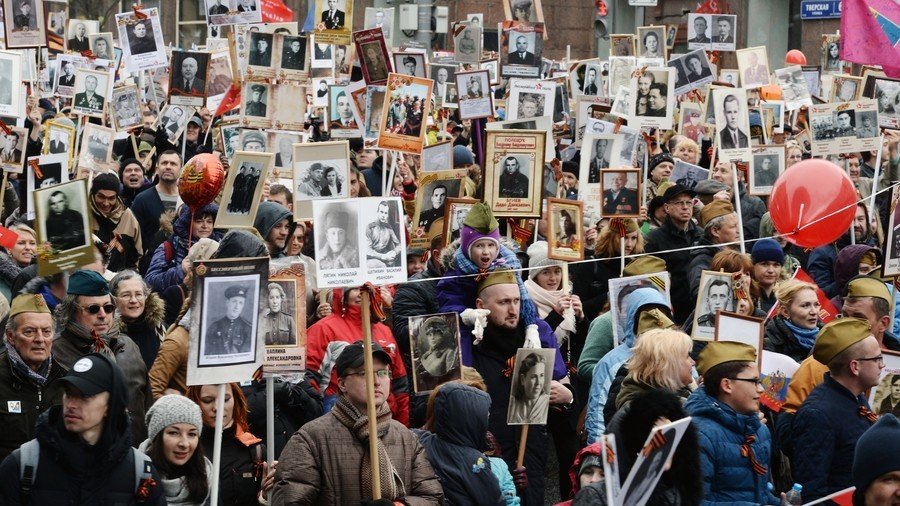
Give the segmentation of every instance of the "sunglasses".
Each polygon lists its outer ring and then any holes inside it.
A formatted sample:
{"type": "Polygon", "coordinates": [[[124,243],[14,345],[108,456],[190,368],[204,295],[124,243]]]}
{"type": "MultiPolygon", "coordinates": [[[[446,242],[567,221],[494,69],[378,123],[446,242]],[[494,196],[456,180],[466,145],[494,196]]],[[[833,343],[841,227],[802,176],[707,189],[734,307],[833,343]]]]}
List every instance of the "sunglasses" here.
{"type": "Polygon", "coordinates": [[[102,307],[104,312],[108,314],[112,314],[117,307],[111,303],[107,303],[102,305],[98,304],[94,304],[87,306],[80,306],[82,310],[83,310],[90,314],[95,315],[99,313],[102,307]]]}

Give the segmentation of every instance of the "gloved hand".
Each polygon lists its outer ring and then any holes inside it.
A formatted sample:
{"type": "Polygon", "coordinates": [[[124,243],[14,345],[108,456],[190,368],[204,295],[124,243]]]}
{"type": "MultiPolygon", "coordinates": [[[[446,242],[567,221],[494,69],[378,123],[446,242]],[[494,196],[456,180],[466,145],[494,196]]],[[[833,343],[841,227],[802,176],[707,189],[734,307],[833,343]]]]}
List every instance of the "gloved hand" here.
{"type": "Polygon", "coordinates": [[[517,490],[522,491],[528,488],[528,483],[526,470],[527,469],[523,466],[512,470],[513,480],[517,490]]]}
{"type": "Polygon", "coordinates": [[[460,314],[464,324],[472,327],[472,331],[474,338],[474,344],[479,344],[483,337],[483,331],[487,324],[487,317],[490,313],[490,310],[484,309],[474,309],[468,308],[460,314]]]}
{"type": "Polygon", "coordinates": [[[536,324],[531,324],[526,327],[525,338],[523,348],[541,348],[541,344],[538,331],[538,328],[536,324]]]}

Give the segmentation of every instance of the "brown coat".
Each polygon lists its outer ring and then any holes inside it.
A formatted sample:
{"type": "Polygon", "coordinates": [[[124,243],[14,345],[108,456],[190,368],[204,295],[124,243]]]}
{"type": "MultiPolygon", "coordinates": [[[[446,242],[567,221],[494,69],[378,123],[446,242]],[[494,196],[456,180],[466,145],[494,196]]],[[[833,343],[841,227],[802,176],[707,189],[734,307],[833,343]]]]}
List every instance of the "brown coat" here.
{"type": "Polygon", "coordinates": [[[174,325],[161,344],[156,358],[149,372],[149,381],[152,397],[154,402],[162,396],[167,388],[171,388],[184,394],[187,390],[186,378],[189,340],[189,334],[186,328],[179,325],[174,325]]]}
{"type": "MultiPolygon", "coordinates": [[[[304,426],[291,437],[281,454],[276,474],[276,483],[274,489],[274,504],[297,505],[336,505],[359,504],[363,499],[360,481],[360,471],[362,460],[367,453],[367,448],[331,412],[304,426]]],[[[380,443],[385,444],[391,461],[404,485],[407,495],[401,499],[410,506],[443,504],[443,491],[436,475],[427,459],[425,449],[420,445],[416,436],[399,422],[390,419],[390,427],[380,443]]]]}

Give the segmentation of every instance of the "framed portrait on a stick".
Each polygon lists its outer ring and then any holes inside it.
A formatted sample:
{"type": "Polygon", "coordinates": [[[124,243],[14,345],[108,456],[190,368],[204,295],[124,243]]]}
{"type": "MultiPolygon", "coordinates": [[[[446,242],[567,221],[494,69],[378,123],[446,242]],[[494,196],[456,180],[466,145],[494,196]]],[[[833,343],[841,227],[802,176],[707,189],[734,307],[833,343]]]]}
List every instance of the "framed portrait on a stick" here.
{"type": "Polygon", "coordinates": [[[540,217],[542,196],[544,153],[546,142],[546,132],[530,130],[501,130],[499,131],[486,131],[485,182],[485,201],[490,203],[492,210],[496,216],[524,217],[540,217]]]}
{"type": "Polygon", "coordinates": [[[392,70],[390,54],[383,35],[379,28],[372,29],[355,32],[353,36],[357,54],[364,79],[367,84],[374,85],[383,85],[387,80],[388,75],[392,70]]]}
{"type": "Polygon", "coordinates": [[[865,76],[865,83],[863,91],[863,95],[868,98],[874,98],[878,104],[879,126],[885,128],[896,129],[900,128],[900,108],[897,104],[900,97],[900,79],[894,79],[881,75],[870,74],[865,76]]]}
{"type": "Polygon", "coordinates": [[[751,195],[770,195],[777,179],[783,173],[785,165],[785,150],[783,145],[767,145],[763,146],[755,146],[751,149],[753,154],[752,162],[749,173],[749,191],[751,195]]]}
{"type": "Polygon", "coordinates": [[[244,227],[252,227],[261,197],[263,188],[268,177],[275,155],[271,153],[264,153],[241,151],[237,151],[232,158],[227,178],[215,223],[217,228],[244,227]]]}
{"type": "Polygon", "coordinates": [[[770,74],[766,46],[759,46],[737,50],[736,54],[741,80],[741,87],[746,89],[764,86],[770,84],[770,74]]]}
{"type": "Polygon", "coordinates": [[[644,128],[650,127],[664,129],[671,129],[673,124],[675,97],[675,81],[676,73],[673,68],[646,68],[640,76],[631,79],[630,90],[630,112],[629,127],[644,128]],[[650,80],[647,92],[643,93],[644,85],[641,80],[650,80]]]}
{"type": "Polygon", "coordinates": [[[45,46],[46,42],[45,19],[42,0],[3,0],[5,43],[5,48],[21,48],[45,46]]]}
{"type": "Polygon", "coordinates": [[[19,127],[8,127],[9,133],[0,131],[0,158],[0,169],[8,172],[21,173],[24,169],[27,141],[30,133],[28,129],[19,127]]]}
{"type": "Polygon", "coordinates": [[[880,416],[889,413],[895,416],[900,416],[900,354],[887,350],[882,350],[884,367],[881,371],[878,385],[872,389],[869,398],[869,404],[874,412],[880,416]]]}
{"type": "Polygon", "coordinates": [[[459,338],[459,319],[456,313],[435,314],[409,317],[409,334],[414,387],[415,393],[427,392],[446,382],[461,379],[462,371],[459,338]]]}
{"type": "Polygon", "coordinates": [[[540,23],[527,24],[516,21],[504,20],[501,25],[500,40],[500,48],[501,74],[505,77],[522,77],[539,78],[542,60],[544,24],[540,23]]]}
{"type": "Polygon", "coordinates": [[[615,345],[619,345],[625,340],[626,334],[625,328],[627,324],[627,308],[628,298],[635,290],[643,288],[652,288],[658,291],[664,298],[667,305],[671,308],[671,279],[668,271],[659,272],[614,279],[609,280],[609,298],[613,321],[613,333],[615,345]]]}
{"type": "Polygon", "coordinates": [[[168,62],[158,8],[142,9],[135,12],[127,12],[114,15],[119,36],[119,40],[124,52],[123,57],[127,69],[131,72],[138,72],[165,66],[168,62]],[[139,19],[137,12],[141,13],[143,17],[139,19]]]}
{"type": "Polygon", "coordinates": [[[197,107],[203,107],[206,101],[210,59],[210,53],[195,51],[173,51],[171,59],[170,70],[169,103],[177,105],[183,105],[197,107]]]}
{"type": "Polygon", "coordinates": [[[856,101],[836,104],[830,103],[814,105],[808,109],[809,121],[812,128],[812,152],[814,156],[835,155],[845,153],[877,150],[880,142],[878,103],[870,98],[856,101]]]}
{"type": "Polygon", "coordinates": [[[127,131],[131,129],[143,126],[143,118],[140,97],[140,92],[138,88],[135,84],[127,84],[113,89],[109,105],[112,124],[117,132],[127,131]]]}
{"type": "Polygon", "coordinates": [[[282,130],[304,131],[304,119],[306,116],[307,98],[307,87],[305,86],[288,82],[283,82],[272,88],[274,95],[272,98],[274,104],[273,121],[274,128],[282,130]]]}
{"type": "Polygon", "coordinates": [[[762,362],[763,343],[765,331],[765,320],[763,319],[732,312],[724,311],[717,311],[714,336],[714,341],[729,342],[737,342],[751,346],[756,350],[759,366],[762,362]]]}
{"type": "Polygon", "coordinates": [[[294,212],[295,218],[309,219],[313,217],[312,200],[344,199],[349,197],[349,178],[350,172],[349,143],[345,140],[314,143],[297,143],[293,145],[293,184],[294,212]]]}
{"type": "Polygon", "coordinates": [[[18,117],[24,115],[23,106],[22,102],[20,98],[22,94],[22,74],[23,58],[21,53],[17,51],[0,51],[0,116],[5,116],[18,117]]]}
{"type": "Polygon", "coordinates": [[[306,288],[304,267],[302,263],[297,266],[279,270],[274,276],[270,276],[267,283],[260,316],[259,337],[264,346],[265,356],[263,368],[267,372],[288,372],[305,370],[306,348],[306,288]]]}
{"type": "Polygon", "coordinates": [[[640,198],[642,186],[641,181],[641,169],[623,168],[611,168],[600,170],[601,186],[601,215],[605,218],[638,218],[640,214],[640,198]]]}
{"type": "Polygon", "coordinates": [[[884,255],[884,265],[882,269],[883,276],[888,277],[900,276],[900,209],[898,209],[898,203],[900,203],[900,187],[895,186],[892,191],[888,224],[885,225],[885,233],[886,237],[884,255]]]}
{"type": "Polygon", "coordinates": [[[279,79],[283,80],[287,79],[305,81],[309,71],[307,67],[308,51],[308,38],[305,36],[297,36],[278,33],[275,36],[275,46],[280,48],[280,56],[278,69],[278,75],[279,79]]]}
{"type": "Polygon", "coordinates": [[[469,198],[447,198],[445,205],[445,212],[443,221],[442,244],[444,248],[454,240],[459,239],[463,224],[470,210],[479,201],[469,198]]]}
{"type": "MultiPolygon", "coordinates": [[[[60,183],[69,181],[68,160],[65,155],[57,154],[55,155],[43,155],[35,157],[29,157],[26,162],[29,166],[29,170],[25,171],[26,177],[26,195],[30,196],[38,189],[53,186],[60,183]]],[[[26,211],[27,219],[31,220],[35,218],[35,200],[32,198],[26,198],[26,211]]]]}
{"type": "Polygon", "coordinates": [[[458,72],[455,77],[459,94],[458,101],[460,118],[464,120],[492,117],[494,113],[492,95],[490,85],[490,77],[487,70],[477,70],[469,72],[458,72]]]}
{"type": "MultiPolygon", "coordinates": [[[[92,239],[92,214],[89,207],[87,183],[87,179],[78,179],[35,189],[33,194],[38,247],[38,272],[41,277],[77,268],[95,262],[94,249],[92,239]]],[[[67,170],[60,165],[61,170],[67,170]]]]}
{"type": "Polygon", "coordinates": [[[746,93],[745,89],[716,88],[712,90],[712,102],[715,119],[716,135],[715,141],[719,154],[719,159],[732,160],[738,159],[747,161],[750,157],[750,129],[746,93]]]}
{"type": "Polygon", "coordinates": [[[552,380],[556,350],[551,348],[519,348],[516,353],[511,385],[510,400],[507,415],[507,424],[512,425],[524,425],[533,424],[542,425],[546,423],[549,410],[550,392],[550,384],[552,380]]]}
{"type": "Polygon", "coordinates": [[[244,82],[242,93],[241,116],[241,125],[246,127],[257,128],[268,128],[272,126],[273,107],[270,103],[272,99],[272,92],[274,85],[266,83],[248,82],[244,82]]]}
{"type": "Polygon", "coordinates": [[[45,123],[43,149],[42,154],[65,154],[70,158],[74,155],[74,151],[76,140],[76,131],[74,127],[51,120],[45,123]]]}
{"type": "Polygon", "coordinates": [[[733,283],[732,274],[720,272],[702,270],[697,301],[695,306],[692,338],[701,341],[711,341],[715,335],[716,314],[721,311],[735,312],[737,304],[733,283]]]}
{"type": "Polygon", "coordinates": [[[577,261],[584,260],[584,237],[583,216],[584,202],[565,199],[547,198],[548,227],[548,258],[556,260],[571,261],[577,261]]]}
{"type": "Polygon", "coordinates": [[[426,130],[424,123],[430,112],[432,91],[434,83],[432,80],[391,73],[388,79],[382,112],[381,132],[378,139],[378,147],[382,149],[388,149],[416,154],[420,154],[423,147],[426,130]]]}
{"type": "Polygon", "coordinates": [[[84,128],[82,132],[82,138],[78,160],[78,168],[94,171],[106,171],[111,158],[112,149],[115,138],[115,131],[112,129],[89,123],[84,128]]]}
{"type": "Polygon", "coordinates": [[[419,175],[418,188],[416,199],[416,209],[412,219],[413,227],[410,236],[410,247],[422,247],[427,249],[433,237],[441,235],[444,228],[444,222],[446,202],[448,198],[460,198],[463,192],[462,181],[466,174],[464,170],[448,170],[444,171],[423,173],[419,175]]]}
{"type": "Polygon", "coordinates": [[[641,452],[639,452],[633,466],[621,488],[617,500],[622,500],[618,504],[633,506],[643,506],[647,504],[665,470],[667,464],[679,445],[685,433],[691,424],[690,416],[676,421],[655,427],[651,430],[641,452]]]}
{"type": "Polygon", "coordinates": [[[74,98],[71,109],[78,114],[103,119],[106,107],[106,102],[112,82],[112,74],[107,71],[96,71],[83,68],[78,68],[75,74],[74,98]]]}
{"type": "Polygon", "coordinates": [[[351,28],[353,16],[353,0],[315,0],[315,34],[316,42],[341,45],[349,45],[351,41],[351,28]]]}
{"type": "Polygon", "coordinates": [[[187,374],[188,385],[238,381],[251,377],[256,369],[261,365],[264,354],[259,337],[260,311],[267,294],[264,290],[269,274],[269,257],[232,259],[213,259],[192,263],[193,280],[190,333],[200,337],[190,341],[187,374]]]}

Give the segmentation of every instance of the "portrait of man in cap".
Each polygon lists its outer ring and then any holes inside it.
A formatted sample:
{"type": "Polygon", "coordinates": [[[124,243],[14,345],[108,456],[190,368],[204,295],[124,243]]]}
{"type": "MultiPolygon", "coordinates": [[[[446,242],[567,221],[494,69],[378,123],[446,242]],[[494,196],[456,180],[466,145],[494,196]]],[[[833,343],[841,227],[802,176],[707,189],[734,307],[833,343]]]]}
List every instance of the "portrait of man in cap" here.
{"type": "Polygon", "coordinates": [[[325,213],[324,224],[322,228],[324,233],[322,239],[317,258],[320,269],[326,270],[355,268],[359,268],[359,257],[356,242],[356,226],[350,227],[350,217],[347,212],[336,208],[325,213]]]}
{"type": "Polygon", "coordinates": [[[267,117],[267,104],[265,100],[267,91],[265,86],[259,84],[250,85],[250,91],[247,103],[246,101],[244,111],[246,116],[267,117]]]}
{"type": "Polygon", "coordinates": [[[269,34],[257,32],[252,32],[250,45],[251,49],[248,61],[249,65],[269,67],[271,65],[272,59],[272,45],[273,34],[269,34]]]}
{"type": "Polygon", "coordinates": [[[415,343],[414,363],[415,371],[415,384],[417,393],[433,390],[436,386],[461,376],[460,357],[456,314],[441,314],[417,318],[421,322],[414,337],[415,343]]]}
{"type": "MultiPolygon", "coordinates": [[[[225,311],[223,316],[212,323],[205,332],[204,346],[202,348],[202,355],[206,357],[215,356],[251,353],[254,335],[252,325],[242,315],[249,293],[249,288],[244,284],[229,284],[224,292],[225,304],[225,311]]],[[[208,290],[205,295],[212,298],[216,290],[208,290]]],[[[254,297],[250,297],[251,301],[251,309],[254,297]]],[[[223,281],[214,285],[226,284],[223,281]]]]}

